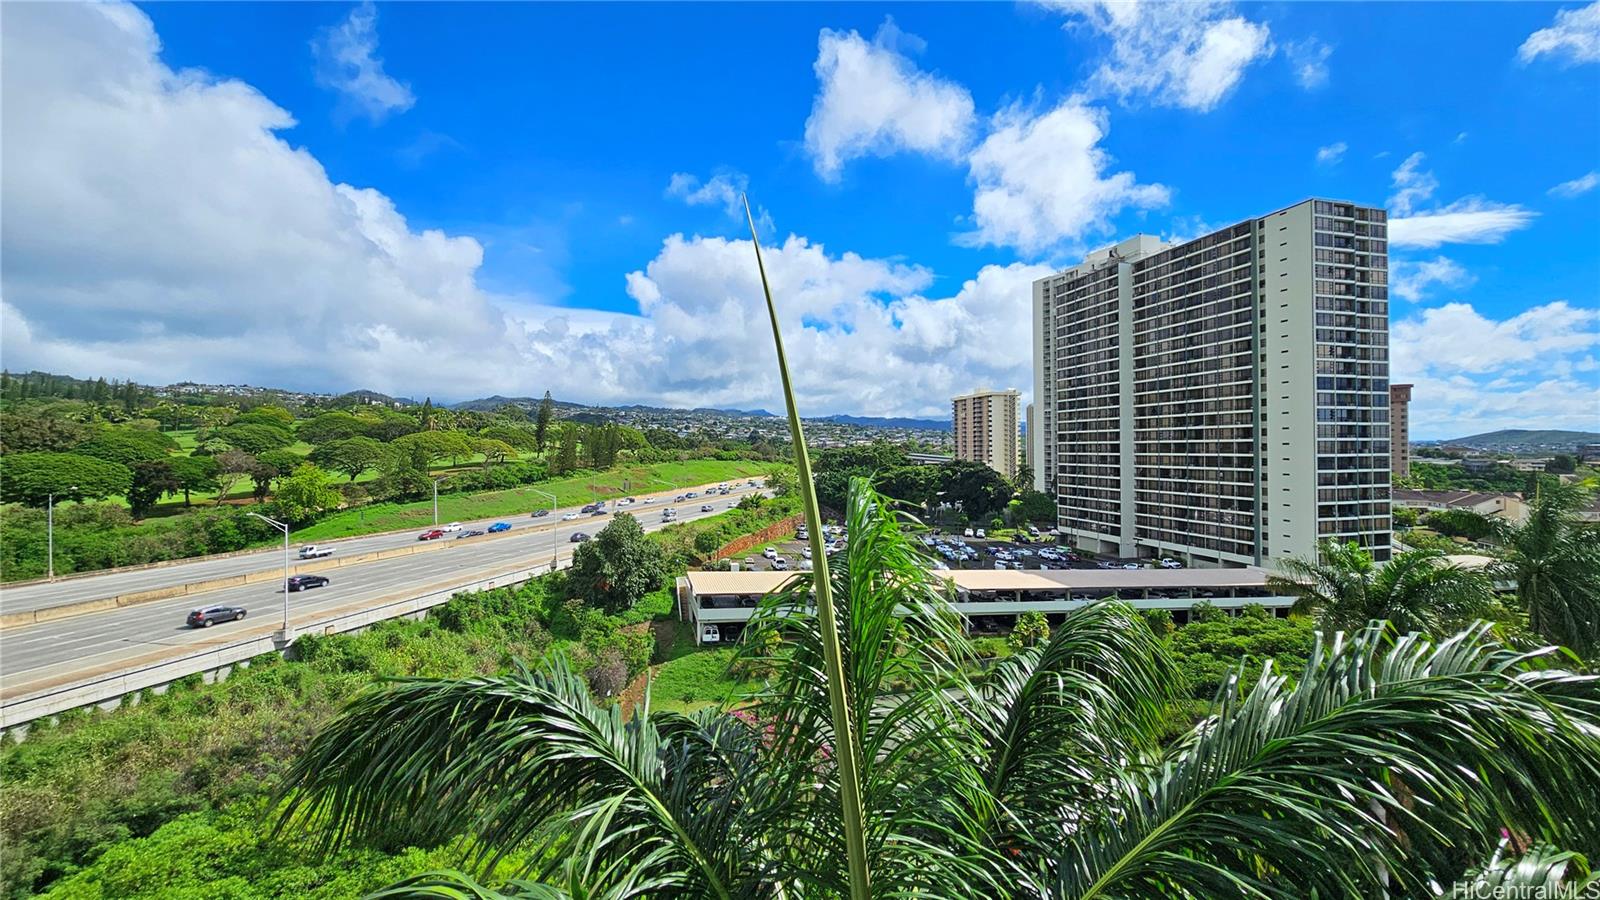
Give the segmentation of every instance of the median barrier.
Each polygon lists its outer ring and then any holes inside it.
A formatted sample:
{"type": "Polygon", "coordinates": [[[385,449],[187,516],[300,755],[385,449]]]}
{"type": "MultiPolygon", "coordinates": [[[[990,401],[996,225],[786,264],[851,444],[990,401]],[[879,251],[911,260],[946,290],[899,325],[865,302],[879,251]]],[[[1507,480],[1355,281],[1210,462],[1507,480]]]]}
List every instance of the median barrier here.
{"type": "MultiPolygon", "coordinates": [[[[276,640],[281,624],[261,624],[262,631],[243,640],[196,650],[159,651],[131,660],[25,684],[20,689],[10,686],[0,694],[0,730],[14,733],[20,739],[29,723],[73,709],[94,705],[109,708],[145,689],[159,689],[189,675],[218,672],[267,652],[284,652],[293,644],[276,640]]],[[[420,592],[402,591],[324,611],[308,613],[291,620],[291,633],[327,635],[360,630],[380,621],[423,613],[460,593],[521,584],[549,571],[549,564],[502,571],[489,576],[471,575],[426,586],[420,592]]]]}
{"type": "MultiPolygon", "coordinates": [[[[280,566],[248,573],[76,602],[34,610],[0,615],[0,630],[57,620],[79,615],[208,592],[246,584],[253,584],[283,579],[283,570],[280,566]]],[[[464,545],[452,539],[420,542],[400,547],[365,552],[351,556],[303,561],[290,565],[290,574],[308,574],[431,551],[441,551],[459,546],[467,548],[489,542],[544,533],[562,526],[560,521],[552,521],[517,530],[479,536],[464,545]]],[[[106,574],[124,570],[101,570],[92,574],[106,574]]],[[[221,554],[207,559],[246,554],[242,552],[238,554],[221,554]]],[[[169,563],[193,562],[203,558],[193,558],[169,563]]],[[[247,553],[261,553],[259,549],[247,553]]],[[[5,585],[10,589],[19,585],[5,585]]]]}

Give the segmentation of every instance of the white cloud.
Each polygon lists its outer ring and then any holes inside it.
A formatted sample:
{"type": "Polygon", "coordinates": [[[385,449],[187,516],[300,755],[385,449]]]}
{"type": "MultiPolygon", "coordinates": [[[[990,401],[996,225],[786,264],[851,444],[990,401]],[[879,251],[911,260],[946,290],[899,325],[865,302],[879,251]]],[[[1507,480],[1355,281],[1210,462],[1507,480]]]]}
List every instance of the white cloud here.
{"type": "Polygon", "coordinates": [[[888,19],[869,44],[857,31],[839,32],[823,28],[819,35],[819,52],[814,67],[819,86],[805,129],[805,144],[819,176],[828,181],[837,181],[846,162],[866,155],[887,156],[904,150],[957,160],[970,143],[975,104],[966,88],[923,71],[898,50],[899,45],[920,50],[920,40],[898,31],[888,19]]]}
{"type": "Polygon", "coordinates": [[[1323,165],[1334,165],[1341,161],[1348,148],[1347,144],[1341,141],[1327,146],[1320,147],[1316,154],[1316,162],[1323,165]]]}
{"type": "Polygon", "coordinates": [[[352,9],[343,22],[322,30],[312,42],[318,83],[341,94],[348,107],[377,123],[392,113],[406,111],[414,105],[416,99],[408,86],[384,72],[383,61],[377,56],[376,9],[370,0],[352,9]]]}
{"type": "Polygon", "coordinates": [[[1426,310],[1392,324],[1392,381],[1416,384],[1411,410],[1413,436],[1426,439],[1451,437],[1508,427],[1593,429],[1600,406],[1600,378],[1596,378],[1593,352],[1600,347],[1600,309],[1585,309],[1557,300],[1501,320],[1487,318],[1467,303],[1452,303],[1426,310]]]}
{"type": "Polygon", "coordinates": [[[1574,198],[1590,191],[1600,184],[1600,172],[1592,171],[1580,177],[1557,185],[1548,190],[1549,195],[1563,198],[1574,198]]]}
{"type": "Polygon", "coordinates": [[[1203,111],[1213,109],[1236,87],[1249,65],[1274,53],[1269,27],[1234,14],[1232,3],[1198,0],[1194,2],[1122,2],[1118,0],[1060,0],[1047,4],[1071,17],[1069,28],[1082,21],[1111,40],[1108,58],[1095,73],[1094,84],[1124,100],[1147,96],[1153,103],[1203,111]]]}
{"type": "Polygon", "coordinates": [[[716,172],[709,180],[702,183],[698,177],[689,173],[675,173],[671,176],[665,196],[681,199],[689,205],[721,205],[730,217],[739,217],[742,212],[742,195],[748,190],[748,177],[742,173],[730,170],[716,172]]]}
{"type": "Polygon", "coordinates": [[[1019,105],[996,114],[991,132],[970,158],[971,175],[976,184],[973,218],[977,230],[961,236],[962,242],[974,245],[1011,245],[1029,254],[1046,250],[1063,242],[1112,231],[1111,218],[1127,207],[1147,208],[1165,205],[1171,196],[1167,188],[1158,184],[1139,184],[1133,172],[1107,173],[1113,159],[1098,145],[1108,132],[1109,118],[1104,110],[1085,105],[1081,98],[1073,97],[1040,116],[1019,105]]]}
{"type": "MultiPolygon", "coordinates": [[[[483,289],[479,240],[411,226],[389,198],[374,189],[335,183],[312,155],[282,140],[291,115],[245,83],[163,66],[151,21],[136,6],[30,3],[5,12],[0,89],[7,127],[5,167],[0,172],[0,254],[0,351],[9,366],[164,383],[184,379],[341,390],[361,387],[438,399],[549,391],[566,400],[775,407],[779,397],[751,244],[719,238],[670,236],[650,264],[618,281],[641,314],[565,308],[483,289]]],[[[767,258],[805,408],[814,413],[941,414],[953,393],[983,383],[1028,386],[1029,348],[1015,335],[1029,314],[1031,280],[1046,273],[1044,266],[988,266],[957,290],[935,292],[933,274],[920,266],[841,253],[794,235],[770,248],[767,258]]]]}
{"type": "Polygon", "coordinates": [[[1326,86],[1329,80],[1327,61],[1331,55],[1333,47],[1314,38],[1290,42],[1285,45],[1285,52],[1294,70],[1296,78],[1300,85],[1307,90],[1313,90],[1326,86]]]}
{"type": "Polygon", "coordinates": [[[1390,213],[1403,217],[1411,213],[1416,203],[1430,199],[1438,186],[1438,181],[1431,171],[1422,170],[1420,166],[1425,157],[1423,152],[1419,151],[1410,155],[1392,174],[1392,181],[1395,191],[1388,199],[1387,204],[1390,213]]]}
{"type": "Polygon", "coordinates": [[[1600,1],[1584,7],[1558,11],[1553,24],[1530,35],[1518,50],[1522,62],[1527,63],[1546,53],[1569,64],[1600,62],[1600,1]]]}
{"type": "Polygon", "coordinates": [[[1501,203],[1474,196],[1465,197],[1443,207],[1421,210],[1418,205],[1430,201],[1440,185],[1433,173],[1421,167],[1426,155],[1419,151],[1410,155],[1392,174],[1394,190],[1387,203],[1391,217],[1387,226],[1391,247],[1435,248],[1446,243],[1494,244],[1501,242],[1508,233],[1529,226],[1538,214],[1519,205],[1501,203]]]}
{"type": "Polygon", "coordinates": [[[1435,248],[1446,243],[1493,244],[1501,242],[1508,233],[1528,227],[1538,214],[1519,205],[1498,203],[1478,197],[1466,197],[1447,206],[1401,218],[1390,218],[1388,232],[1391,247],[1435,248]]]}
{"type": "Polygon", "coordinates": [[[1433,284],[1448,288],[1461,288],[1469,286],[1475,282],[1475,277],[1453,260],[1440,256],[1430,260],[1412,261],[1393,257],[1390,262],[1390,287],[1393,294],[1402,299],[1414,302],[1421,300],[1433,284]]]}

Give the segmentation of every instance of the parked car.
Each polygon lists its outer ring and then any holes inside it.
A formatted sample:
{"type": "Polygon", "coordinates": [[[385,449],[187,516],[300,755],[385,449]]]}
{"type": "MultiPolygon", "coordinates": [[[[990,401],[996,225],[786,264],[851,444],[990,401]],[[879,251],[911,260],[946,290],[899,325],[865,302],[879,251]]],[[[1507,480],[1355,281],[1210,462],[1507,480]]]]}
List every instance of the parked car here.
{"type": "Polygon", "coordinates": [[[768,546],[763,549],[763,556],[770,560],[777,558],[777,553],[774,547],[768,546]]]}
{"type": "Polygon", "coordinates": [[[710,512],[714,510],[714,506],[710,504],[703,504],[700,508],[700,512],[710,512]]]}
{"type": "Polygon", "coordinates": [[[1142,567],[1138,565],[1133,563],[1127,563],[1120,566],[1125,570],[1137,570],[1142,567]]]}
{"type": "Polygon", "coordinates": [[[541,518],[550,515],[550,509],[539,509],[531,513],[531,518],[541,518]]]}
{"type": "Polygon", "coordinates": [[[743,565],[747,567],[753,567],[755,564],[755,560],[753,556],[748,556],[743,559],[743,565]]]}
{"type": "Polygon", "coordinates": [[[331,582],[327,576],[315,575],[297,575],[289,578],[287,582],[288,591],[295,592],[325,586],[331,582]]]}
{"type": "Polygon", "coordinates": [[[568,513],[561,516],[561,521],[571,521],[579,518],[579,514],[575,512],[568,513]]]}
{"type": "Polygon", "coordinates": [[[802,548],[802,554],[804,558],[808,560],[812,558],[812,551],[810,547],[802,548]]]}
{"type": "Polygon", "coordinates": [[[570,543],[582,543],[590,540],[590,535],[582,532],[577,532],[572,535],[570,539],[570,543]]]}
{"type": "Polygon", "coordinates": [[[499,533],[511,530],[511,524],[504,522],[496,522],[487,528],[487,533],[499,533]]]}
{"type": "Polygon", "coordinates": [[[969,538],[974,537],[974,529],[970,528],[966,528],[963,532],[963,536],[969,538]]]}
{"type": "Polygon", "coordinates": [[[774,558],[772,562],[774,570],[781,571],[787,570],[789,566],[788,561],[783,557],[779,556],[779,557],[774,558]]]}
{"type": "Polygon", "coordinates": [[[803,541],[809,539],[809,533],[807,529],[802,527],[797,530],[796,537],[799,540],[803,541]]]}
{"type": "Polygon", "coordinates": [[[192,628],[209,627],[219,622],[233,621],[245,618],[247,610],[243,607],[233,606],[211,606],[190,610],[185,623],[192,628]]]}
{"type": "Polygon", "coordinates": [[[1175,559],[1167,558],[1160,559],[1160,567],[1168,569],[1179,569],[1183,568],[1183,563],[1175,559]]]}
{"type": "Polygon", "coordinates": [[[457,540],[484,535],[485,531],[474,529],[472,530],[466,530],[458,533],[456,538],[457,540]]]}
{"type": "Polygon", "coordinates": [[[445,533],[442,529],[432,529],[419,535],[418,541],[426,541],[435,540],[443,537],[445,533]]]}
{"type": "Polygon", "coordinates": [[[721,638],[719,625],[703,625],[701,635],[701,642],[709,644],[719,643],[721,638]]]}
{"type": "Polygon", "coordinates": [[[446,532],[456,532],[461,531],[463,527],[460,522],[452,522],[442,527],[442,530],[446,532]]]}
{"type": "Polygon", "coordinates": [[[986,533],[984,529],[980,528],[976,530],[974,536],[979,539],[986,539],[986,533]]]}
{"type": "Polygon", "coordinates": [[[314,545],[307,545],[299,549],[299,559],[310,559],[326,557],[333,555],[335,551],[333,547],[314,545]]]}

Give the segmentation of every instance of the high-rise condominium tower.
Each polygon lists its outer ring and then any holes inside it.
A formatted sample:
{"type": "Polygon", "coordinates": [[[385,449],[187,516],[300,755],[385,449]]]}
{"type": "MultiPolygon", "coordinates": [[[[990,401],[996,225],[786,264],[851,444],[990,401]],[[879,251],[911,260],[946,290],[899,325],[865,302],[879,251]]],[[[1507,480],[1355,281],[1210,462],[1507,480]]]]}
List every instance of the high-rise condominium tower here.
{"type": "Polygon", "coordinates": [[[1409,406],[1413,385],[1409,384],[1391,384],[1390,389],[1390,428],[1391,456],[1390,467],[1392,476],[1399,478],[1410,477],[1411,451],[1409,440],[1409,406]]]}
{"type": "Polygon", "coordinates": [[[1311,556],[1321,540],[1358,541],[1382,561],[1390,556],[1390,472],[1386,212],[1343,202],[1312,200],[1176,245],[1141,235],[1092,254],[1079,266],[1034,282],[1035,403],[1040,407],[1034,454],[1048,474],[1035,479],[1057,497],[1059,525],[1080,548],[1124,556],[1177,556],[1198,564],[1255,564],[1290,555],[1311,556]]]}
{"type": "Polygon", "coordinates": [[[956,397],[952,400],[954,451],[956,459],[977,461],[988,465],[1009,480],[1017,476],[1019,457],[1019,392],[1014,389],[999,391],[980,390],[971,394],[956,397]]]}

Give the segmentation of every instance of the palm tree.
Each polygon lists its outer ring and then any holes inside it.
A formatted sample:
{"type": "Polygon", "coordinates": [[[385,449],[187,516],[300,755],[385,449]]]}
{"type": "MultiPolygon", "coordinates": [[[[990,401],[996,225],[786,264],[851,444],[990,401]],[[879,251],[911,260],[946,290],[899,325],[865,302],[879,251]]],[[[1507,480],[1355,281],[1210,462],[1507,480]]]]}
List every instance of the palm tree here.
{"type": "Polygon", "coordinates": [[[1600,527],[1581,522],[1577,513],[1591,501],[1591,495],[1573,484],[1540,484],[1526,520],[1519,524],[1492,518],[1494,538],[1503,548],[1500,564],[1495,567],[1496,574],[1516,582],[1519,600],[1526,609],[1530,628],[1545,639],[1562,644],[1591,660],[1600,655],[1600,527]]]}
{"type": "MultiPolygon", "coordinates": [[[[359,697],[313,740],[284,783],[280,827],[310,827],[324,849],[355,842],[383,847],[457,842],[469,871],[520,878],[493,890],[458,872],[431,873],[382,892],[381,897],[1051,898],[1427,896],[1463,879],[1505,884],[1583,876],[1583,859],[1551,849],[1600,847],[1600,810],[1580,785],[1600,783],[1600,687],[1595,679],[1555,669],[1539,654],[1517,654],[1495,643],[1482,625],[1435,644],[1416,634],[1398,637],[1380,625],[1319,640],[1301,672],[1237,671],[1218,694],[1214,713],[1175,743],[1160,740],[1180,681],[1163,645],[1126,604],[1101,602],[1070,613],[1047,641],[1004,660],[982,678],[946,586],[935,580],[892,503],[858,478],[847,491],[848,549],[797,578],[758,608],[739,656],[770,668],[769,682],[739,705],[686,715],[598,704],[560,656],[493,678],[396,680],[359,697]],[[1538,850],[1514,866],[1501,850],[1502,829],[1538,850]]],[[[784,370],[800,485],[814,542],[820,531],[799,421],[784,370]]]]}
{"type": "Polygon", "coordinates": [[[1416,631],[1435,636],[1449,635],[1492,612],[1494,604],[1491,583],[1484,572],[1449,564],[1441,552],[1433,550],[1409,550],[1396,554],[1386,565],[1378,566],[1366,549],[1355,543],[1324,542],[1315,561],[1293,558],[1278,561],[1278,573],[1269,577],[1268,587],[1298,596],[1295,611],[1318,616],[1319,625],[1326,630],[1357,631],[1373,620],[1386,620],[1401,633],[1416,631]]]}

